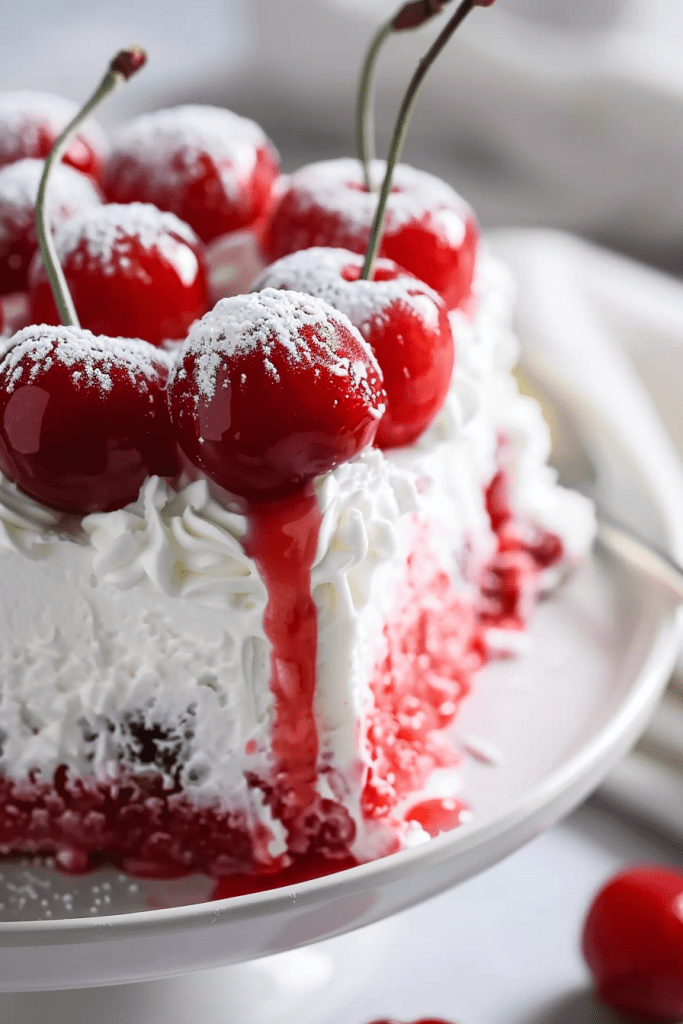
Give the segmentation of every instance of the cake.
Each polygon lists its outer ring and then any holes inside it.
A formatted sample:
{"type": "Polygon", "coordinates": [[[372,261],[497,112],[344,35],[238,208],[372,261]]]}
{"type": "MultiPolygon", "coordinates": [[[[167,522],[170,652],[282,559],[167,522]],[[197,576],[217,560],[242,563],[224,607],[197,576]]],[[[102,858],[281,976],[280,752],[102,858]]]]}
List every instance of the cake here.
{"type": "Polygon", "coordinates": [[[517,650],[537,599],[584,557],[593,536],[593,515],[588,501],[560,487],[547,463],[550,435],[537,404],[519,393],[512,371],[519,350],[511,328],[513,289],[507,272],[472,235],[470,210],[463,204],[469,285],[437,291],[385,258],[370,282],[359,281],[361,259],[348,250],[312,248],[269,265],[247,295],[222,300],[191,328],[183,346],[94,338],[73,328],[28,327],[5,342],[0,369],[0,563],[3,574],[0,669],[0,854],[50,854],[62,870],[80,871],[105,860],[133,874],[161,877],[199,871],[223,880],[247,875],[246,889],[268,885],[294,867],[303,877],[360,863],[420,842],[462,821],[463,804],[455,797],[461,756],[448,730],[487,660],[517,650]],[[70,497],[100,472],[91,503],[70,497]],[[107,472],[90,466],[104,451],[107,472]],[[81,395],[92,404],[79,420],[81,395]]]}

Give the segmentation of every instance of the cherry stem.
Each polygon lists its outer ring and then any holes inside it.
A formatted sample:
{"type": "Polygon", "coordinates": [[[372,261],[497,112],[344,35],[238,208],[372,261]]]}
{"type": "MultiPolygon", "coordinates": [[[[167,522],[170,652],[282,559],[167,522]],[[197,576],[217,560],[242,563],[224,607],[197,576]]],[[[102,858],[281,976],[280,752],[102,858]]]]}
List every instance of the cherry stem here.
{"type": "Polygon", "coordinates": [[[64,326],[81,327],[69,289],[58,258],[47,211],[47,193],[51,168],[60,162],[79,126],[101,102],[110,93],[142,67],[146,61],[146,52],[137,46],[133,46],[119,52],[112,60],[107,71],[100,84],[91,97],[58,137],[50,153],[46,159],[38,190],[35,213],[37,234],[40,251],[50,283],[59,315],[64,326]]]}
{"type": "Polygon", "coordinates": [[[373,187],[370,175],[370,163],[374,156],[374,101],[371,96],[373,77],[378,55],[385,41],[394,31],[392,20],[379,29],[372,41],[366,55],[362,71],[356,109],[356,136],[357,154],[362,164],[364,181],[367,191],[372,191],[373,187]]]}
{"type": "Polygon", "coordinates": [[[374,156],[374,103],[371,95],[374,72],[380,51],[387,38],[393,33],[420,27],[433,17],[441,13],[443,5],[451,0],[408,0],[388,22],[380,28],[372,40],[364,61],[356,106],[356,140],[357,154],[362,164],[365,187],[369,191],[374,190],[370,175],[370,163],[374,156]]]}
{"type": "Polygon", "coordinates": [[[491,6],[494,0],[462,0],[455,12],[419,63],[403,98],[395,124],[388,155],[385,175],[381,187],[361,275],[361,280],[370,280],[379,248],[388,199],[391,189],[393,173],[400,156],[411,115],[421,86],[428,71],[455,31],[475,6],[491,6]]]}

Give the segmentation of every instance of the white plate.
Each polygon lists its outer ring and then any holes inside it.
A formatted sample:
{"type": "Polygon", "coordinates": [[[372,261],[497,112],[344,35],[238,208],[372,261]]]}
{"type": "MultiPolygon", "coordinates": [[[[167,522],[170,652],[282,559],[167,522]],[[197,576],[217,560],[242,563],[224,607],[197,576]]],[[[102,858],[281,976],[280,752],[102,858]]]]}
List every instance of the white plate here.
{"type": "MultiPolygon", "coordinates": [[[[483,673],[457,724],[461,735],[477,736],[502,754],[500,765],[468,760],[463,794],[476,812],[473,821],[422,846],[354,869],[293,887],[216,902],[205,902],[211,888],[202,878],[166,883],[134,882],[110,871],[71,879],[31,865],[3,866],[0,901],[9,920],[0,925],[0,990],[11,991],[75,987],[139,980],[238,962],[294,948],[374,922],[452,886],[491,865],[566,813],[591,791],[642,730],[668,676],[676,655],[678,634],[672,601],[624,568],[597,557],[538,609],[531,633],[533,647],[516,661],[492,665],[483,673]]],[[[622,477],[622,491],[640,505],[663,536],[679,544],[680,531],[672,511],[654,499],[649,461],[636,464],[617,435],[605,439],[613,475],[622,477]]]]}

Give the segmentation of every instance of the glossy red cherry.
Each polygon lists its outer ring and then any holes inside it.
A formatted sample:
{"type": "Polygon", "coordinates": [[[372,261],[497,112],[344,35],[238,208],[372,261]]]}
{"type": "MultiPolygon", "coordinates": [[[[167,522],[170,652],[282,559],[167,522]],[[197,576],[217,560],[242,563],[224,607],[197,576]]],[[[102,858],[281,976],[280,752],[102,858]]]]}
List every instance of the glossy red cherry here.
{"type": "MultiPolygon", "coordinates": [[[[0,295],[27,290],[29,266],[38,246],[35,225],[35,205],[44,163],[40,160],[27,158],[0,169],[0,295]]],[[[79,212],[101,204],[100,193],[88,177],[65,165],[56,165],[50,183],[51,224],[55,226],[79,212]]]]}
{"type": "MultiPolygon", "coordinates": [[[[471,292],[478,238],[478,228],[473,212],[465,201],[446,183],[429,174],[399,163],[395,170],[379,254],[390,258],[440,293],[449,309],[464,305],[471,292]]],[[[312,164],[298,170],[289,177],[285,191],[274,205],[262,242],[265,258],[271,262],[291,252],[316,246],[345,248],[357,253],[365,253],[378,197],[376,192],[368,192],[364,186],[360,162],[350,159],[339,159],[312,164]]],[[[385,163],[373,160],[371,167],[373,179],[380,182],[384,173],[385,163]]]]}
{"type": "MultiPolygon", "coordinates": [[[[29,157],[43,159],[49,154],[58,136],[79,110],[77,105],[58,96],[32,91],[9,91],[0,93],[0,166],[29,157]]],[[[95,121],[90,120],[81,126],[64,157],[64,162],[96,180],[100,179],[108,148],[108,142],[102,130],[95,121]]]]}
{"type": "Polygon", "coordinates": [[[29,326],[12,337],[0,365],[0,468],[21,490],[52,508],[69,513],[85,514],[116,509],[136,499],[142,482],[151,474],[170,475],[176,471],[175,452],[168,423],[165,389],[168,372],[168,358],[146,342],[98,337],[87,331],[70,327],[29,326]]]}
{"type": "Polygon", "coordinates": [[[296,492],[313,478],[352,458],[373,440],[384,406],[381,372],[369,348],[345,316],[317,298],[295,292],[266,289],[260,292],[224,299],[192,329],[172,371],[168,389],[170,413],[177,439],[187,457],[223,488],[252,500],[277,498],[296,492]]]}
{"type": "Polygon", "coordinates": [[[149,202],[176,214],[190,225],[205,243],[221,235],[247,226],[261,217],[269,204],[272,186],[279,174],[279,160],[274,148],[258,125],[225,109],[215,107],[190,105],[143,115],[128,124],[120,134],[106,170],[105,191],[111,201],[124,203],[135,201],[149,202]]]}
{"type": "Polygon", "coordinates": [[[674,1020],[683,1019],[683,872],[657,865],[642,865],[622,871],[611,879],[596,896],[589,911],[583,930],[583,954],[596,982],[601,998],[612,1007],[622,1012],[674,1020]]]}
{"type": "Polygon", "coordinates": [[[410,444],[422,434],[442,407],[450,386],[454,362],[454,343],[445,303],[435,291],[388,259],[376,260],[372,281],[359,280],[363,257],[343,249],[312,248],[289,255],[268,267],[256,281],[254,287],[288,288],[318,296],[347,315],[371,347],[382,370],[387,398],[387,408],[378,428],[375,444],[384,449],[410,444]]]}
{"type": "MultiPolygon", "coordinates": [[[[150,204],[133,203],[128,205],[108,204],[85,211],[60,226],[54,236],[56,250],[82,326],[95,333],[123,337],[141,338],[156,346],[166,340],[184,338],[191,324],[205,313],[208,307],[208,285],[202,244],[191,229],[174,215],[162,212],[150,204]]],[[[33,323],[58,323],[59,319],[46,271],[38,258],[30,272],[31,316],[33,323]]]]}

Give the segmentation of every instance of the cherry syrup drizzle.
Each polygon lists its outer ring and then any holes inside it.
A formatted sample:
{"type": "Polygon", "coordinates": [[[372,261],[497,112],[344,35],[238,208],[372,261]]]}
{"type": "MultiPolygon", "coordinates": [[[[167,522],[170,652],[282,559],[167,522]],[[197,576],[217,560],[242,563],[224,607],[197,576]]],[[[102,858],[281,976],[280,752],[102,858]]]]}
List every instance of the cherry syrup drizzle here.
{"type": "Polygon", "coordinates": [[[317,638],[316,608],[311,593],[311,569],[315,556],[322,517],[313,486],[309,485],[294,496],[267,503],[252,504],[249,514],[250,530],[246,551],[256,562],[265,582],[269,597],[264,620],[265,632],[272,644],[271,687],[275,703],[275,720],[272,733],[272,748],[276,763],[276,788],[285,794],[280,815],[287,826],[294,827],[305,812],[316,804],[315,786],[319,743],[314,709],[317,638]]]}
{"type": "Polygon", "coordinates": [[[465,822],[472,815],[469,806],[463,801],[455,797],[445,797],[425,800],[413,806],[406,814],[406,821],[416,821],[433,839],[443,832],[452,830],[465,822]]]}

